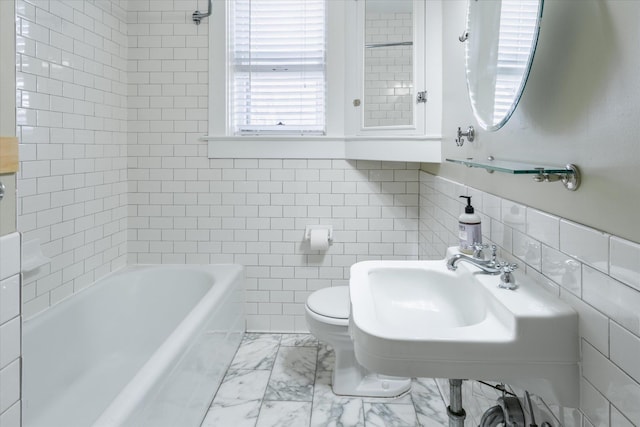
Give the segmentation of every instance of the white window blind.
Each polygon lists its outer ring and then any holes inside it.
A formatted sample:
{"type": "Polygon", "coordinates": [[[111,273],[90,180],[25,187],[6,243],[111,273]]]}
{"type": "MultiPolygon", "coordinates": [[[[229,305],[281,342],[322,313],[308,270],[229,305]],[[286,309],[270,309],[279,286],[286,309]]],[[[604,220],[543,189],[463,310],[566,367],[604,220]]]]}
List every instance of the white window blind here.
{"type": "Polygon", "coordinates": [[[502,0],[501,5],[499,42],[497,60],[497,74],[495,94],[495,105],[494,116],[497,122],[506,115],[512,106],[515,97],[526,76],[526,71],[532,46],[535,42],[535,33],[539,11],[538,10],[538,0],[502,0]]]}
{"type": "Polygon", "coordinates": [[[325,134],[325,112],[326,82],[325,73],[326,21],[325,0],[233,0],[230,14],[229,37],[230,61],[229,104],[232,132],[236,135],[304,134],[319,135],[325,134]]]}

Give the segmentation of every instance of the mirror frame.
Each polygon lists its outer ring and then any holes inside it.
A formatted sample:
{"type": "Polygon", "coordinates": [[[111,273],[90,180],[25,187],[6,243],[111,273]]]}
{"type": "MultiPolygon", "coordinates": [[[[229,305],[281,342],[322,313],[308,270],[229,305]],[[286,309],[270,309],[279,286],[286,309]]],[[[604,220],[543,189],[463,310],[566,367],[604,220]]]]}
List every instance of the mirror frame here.
{"type": "MultiPolygon", "coordinates": [[[[469,63],[471,54],[470,51],[472,44],[468,39],[475,36],[470,32],[472,12],[471,9],[473,2],[479,3],[484,0],[468,0],[467,15],[467,30],[460,38],[460,42],[466,42],[465,47],[465,71],[468,95],[474,116],[482,129],[490,131],[497,131],[505,125],[514,113],[522,97],[530,72],[539,37],[543,8],[544,0],[538,0],[538,4],[535,28],[526,66],[522,74],[522,79],[513,99],[510,108],[502,119],[498,122],[494,124],[490,124],[488,120],[479,113],[477,104],[474,100],[474,95],[471,88],[470,74],[473,74],[469,63]]],[[[492,42],[497,44],[498,40],[492,42]]],[[[492,1],[502,1],[500,0],[489,0],[492,1]]]]}

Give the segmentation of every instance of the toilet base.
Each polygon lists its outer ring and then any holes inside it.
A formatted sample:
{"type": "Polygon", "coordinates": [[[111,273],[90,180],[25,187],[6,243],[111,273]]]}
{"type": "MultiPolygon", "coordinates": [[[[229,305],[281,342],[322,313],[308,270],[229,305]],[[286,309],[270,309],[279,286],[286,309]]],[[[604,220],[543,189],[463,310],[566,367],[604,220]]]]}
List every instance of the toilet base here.
{"type": "Polygon", "coordinates": [[[399,396],[407,392],[411,389],[411,380],[409,379],[380,375],[382,374],[371,373],[360,380],[356,386],[346,384],[339,380],[336,384],[335,373],[334,373],[332,389],[334,394],[344,396],[369,397],[389,398],[399,396]]]}
{"type": "MultiPolygon", "coordinates": [[[[355,358],[354,347],[348,332],[348,323],[349,309],[348,304],[344,305],[342,317],[332,317],[319,314],[311,309],[308,302],[306,307],[305,315],[309,331],[320,341],[326,342],[333,348],[335,355],[335,361],[332,379],[332,391],[338,395],[362,397],[396,397],[409,391],[411,387],[411,380],[406,378],[393,377],[372,372],[360,365],[355,358]]],[[[322,304],[334,304],[334,299],[341,299],[348,303],[349,299],[348,286],[333,287],[317,291],[309,297],[308,301],[312,300],[319,293],[330,293],[330,296],[324,295],[326,302],[316,297],[312,305],[323,313],[322,304]]]]}
{"type": "Polygon", "coordinates": [[[334,348],[335,354],[335,361],[334,370],[332,378],[332,390],[337,395],[367,397],[396,397],[409,391],[411,387],[411,379],[389,376],[376,373],[369,371],[357,363],[353,350],[339,350],[334,348]]]}

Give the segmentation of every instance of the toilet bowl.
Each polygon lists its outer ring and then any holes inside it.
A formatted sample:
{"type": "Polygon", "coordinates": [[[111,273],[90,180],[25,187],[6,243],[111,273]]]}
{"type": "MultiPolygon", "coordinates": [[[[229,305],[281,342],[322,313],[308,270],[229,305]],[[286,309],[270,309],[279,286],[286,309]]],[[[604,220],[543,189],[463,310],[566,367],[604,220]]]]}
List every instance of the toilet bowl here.
{"type": "Polygon", "coordinates": [[[410,379],[387,376],[369,371],[358,363],[355,357],[353,345],[348,330],[350,306],[349,291],[348,286],[325,288],[312,293],[308,298],[305,307],[305,314],[307,325],[311,333],[320,341],[328,343],[335,351],[335,364],[332,379],[332,388],[334,393],[338,395],[378,397],[392,397],[397,396],[409,390],[411,385],[410,379]]]}

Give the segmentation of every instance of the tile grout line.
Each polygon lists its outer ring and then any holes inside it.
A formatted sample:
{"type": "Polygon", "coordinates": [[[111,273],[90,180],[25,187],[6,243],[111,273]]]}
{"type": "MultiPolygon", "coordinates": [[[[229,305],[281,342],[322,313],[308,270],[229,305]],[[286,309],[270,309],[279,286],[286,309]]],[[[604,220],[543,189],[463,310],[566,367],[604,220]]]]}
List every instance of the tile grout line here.
{"type": "Polygon", "coordinates": [[[312,394],[311,399],[311,406],[309,415],[309,419],[308,426],[311,427],[313,417],[314,403],[315,399],[316,383],[318,374],[318,370],[320,353],[320,343],[316,338],[316,346],[315,344],[316,352],[316,362],[313,380],[312,394]]]}
{"type": "Polygon", "coordinates": [[[265,399],[269,386],[277,358],[280,351],[282,340],[282,334],[278,334],[278,346],[275,355],[273,363],[269,372],[269,376],[260,404],[254,425],[254,426],[258,426],[259,417],[262,411],[263,406],[266,400],[265,399]]]}

